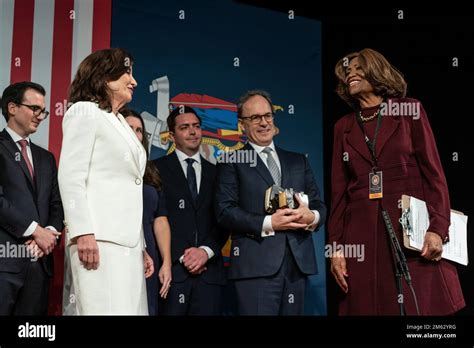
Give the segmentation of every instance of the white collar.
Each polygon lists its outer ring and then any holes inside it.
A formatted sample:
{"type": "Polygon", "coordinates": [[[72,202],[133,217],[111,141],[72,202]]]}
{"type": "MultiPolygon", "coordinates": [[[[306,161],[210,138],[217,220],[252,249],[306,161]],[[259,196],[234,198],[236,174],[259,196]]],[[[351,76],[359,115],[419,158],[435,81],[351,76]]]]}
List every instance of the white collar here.
{"type": "Polygon", "coordinates": [[[184,161],[188,158],[192,158],[197,162],[200,164],[201,164],[201,157],[199,151],[194,154],[193,156],[189,156],[183,152],[176,148],[175,151],[180,162],[184,161]]]}
{"type": "Polygon", "coordinates": [[[273,141],[267,146],[261,146],[253,143],[249,141],[247,142],[254,148],[257,153],[261,153],[264,149],[268,147],[270,148],[275,152],[276,152],[275,145],[273,141]]]}
{"type": "Polygon", "coordinates": [[[29,146],[30,144],[30,140],[28,136],[25,138],[22,137],[12,129],[10,127],[6,126],[6,130],[12,138],[15,143],[18,143],[18,141],[23,140],[27,140],[29,146]]]}

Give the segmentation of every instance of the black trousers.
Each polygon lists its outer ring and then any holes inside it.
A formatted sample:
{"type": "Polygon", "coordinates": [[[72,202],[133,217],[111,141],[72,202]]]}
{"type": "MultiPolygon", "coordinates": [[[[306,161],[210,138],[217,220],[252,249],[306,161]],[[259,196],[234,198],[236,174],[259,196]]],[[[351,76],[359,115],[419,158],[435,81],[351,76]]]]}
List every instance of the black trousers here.
{"type": "Polygon", "coordinates": [[[214,284],[209,284],[203,281],[200,276],[190,276],[182,282],[177,283],[173,282],[168,293],[167,299],[161,300],[159,308],[159,314],[172,316],[181,315],[192,315],[209,316],[222,315],[222,296],[223,286],[214,284]]]}
{"type": "Polygon", "coordinates": [[[48,296],[49,278],[40,262],[36,261],[27,262],[27,265],[20,273],[0,272],[0,315],[47,315],[48,303],[48,296]]]}
{"type": "Polygon", "coordinates": [[[238,315],[269,315],[273,316],[282,315],[304,315],[304,297],[306,282],[306,275],[301,272],[298,267],[288,244],[287,243],[284,259],[279,270],[275,275],[268,277],[235,280],[234,284],[237,296],[238,310],[238,315]]]}

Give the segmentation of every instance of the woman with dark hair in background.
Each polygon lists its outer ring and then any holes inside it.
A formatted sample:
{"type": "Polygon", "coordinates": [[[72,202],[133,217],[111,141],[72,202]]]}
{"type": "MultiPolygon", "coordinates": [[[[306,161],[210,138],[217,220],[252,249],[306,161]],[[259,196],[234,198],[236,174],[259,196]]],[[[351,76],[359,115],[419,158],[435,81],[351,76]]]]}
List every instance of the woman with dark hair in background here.
{"type": "Polygon", "coordinates": [[[142,180],[146,164],[146,152],[119,111],[125,105],[131,101],[134,89],[137,85],[132,73],[133,59],[129,53],[119,47],[94,52],[85,58],[79,66],[69,91],[69,102],[73,103],[64,116],[63,124],[63,138],[58,177],[61,196],[63,201],[67,228],[66,235],[78,314],[95,314],[148,315],[145,279],[153,273],[153,262],[146,252],[142,226],[142,199],[143,195],[142,180]]]}
{"type": "MultiPolygon", "coordinates": [[[[168,222],[165,198],[159,173],[153,162],[148,161],[145,169],[143,191],[143,227],[147,251],[154,261],[155,269],[159,269],[158,274],[154,274],[147,279],[147,291],[149,315],[158,315],[158,295],[165,299],[171,285],[171,240],[170,227],[168,222]],[[161,284],[161,288],[158,293],[159,281],[161,284]],[[157,245],[159,249],[158,254],[157,245]]],[[[143,119],[136,111],[124,108],[121,112],[147,152],[148,159],[149,144],[143,119]]]]}
{"type": "Polygon", "coordinates": [[[379,53],[371,49],[366,49],[345,56],[336,64],[335,72],[339,82],[336,93],[355,110],[341,119],[335,124],[332,166],[332,201],[329,222],[329,243],[333,245],[364,246],[364,255],[360,258],[345,254],[343,248],[334,253],[331,259],[331,271],[343,292],[339,307],[339,315],[398,315],[402,304],[406,315],[417,315],[416,298],[420,315],[446,315],[458,311],[465,305],[455,265],[441,258],[443,245],[449,239],[448,230],[450,223],[450,206],[448,188],[434,138],[426,113],[419,101],[405,97],[407,85],[402,75],[379,53]],[[403,245],[402,229],[398,221],[401,214],[399,203],[402,193],[426,201],[430,219],[421,254],[404,248],[414,290],[413,294],[406,282],[402,282],[403,295],[399,297],[394,271],[396,267],[382,212],[387,211],[400,244],[403,245]]]}

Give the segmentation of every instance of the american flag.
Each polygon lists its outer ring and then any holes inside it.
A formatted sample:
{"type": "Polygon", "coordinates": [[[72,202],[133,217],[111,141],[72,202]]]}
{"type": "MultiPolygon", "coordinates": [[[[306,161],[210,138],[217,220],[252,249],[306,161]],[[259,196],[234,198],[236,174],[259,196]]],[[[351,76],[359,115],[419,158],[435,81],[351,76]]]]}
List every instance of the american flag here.
{"type": "MultiPolygon", "coordinates": [[[[47,91],[46,102],[47,108],[51,113],[50,117],[42,122],[38,130],[32,137],[33,142],[53,152],[58,160],[62,139],[62,130],[61,125],[67,102],[68,89],[80,62],[90,53],[97,50],[110,47],[111,17],[111,0],[0,0],[0,93],[11,83],[23,81],[31,81],[41,84],[47,91]]],[[[5,125],[5,120],[1,116],[0,125],[0,131],[5,125]]]]}

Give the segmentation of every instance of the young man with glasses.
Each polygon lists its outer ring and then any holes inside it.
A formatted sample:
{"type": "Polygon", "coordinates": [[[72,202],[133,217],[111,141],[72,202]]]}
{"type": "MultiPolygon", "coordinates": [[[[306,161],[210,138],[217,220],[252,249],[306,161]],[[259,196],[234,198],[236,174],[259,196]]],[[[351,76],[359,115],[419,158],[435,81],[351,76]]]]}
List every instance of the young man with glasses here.
{"type": "Polygon", "coordinates": [[[304,294],[306,277],[317,272],[312,233],[324,223],[327,209],[322,201],[307,158],[301,154],[287,151],[275,146],[273,140],[276,130],[274,122],[274,109],[269,94],[264,91],[250,91],[241,97],[238,107],[238,117],[240,125],[249,141],[240,151],[257,151],[257,166],[247,163],[217,163],[217,176],[216,211],[219,224],[231,230],[232,242],[228,277],[233,280],[237,296],[238,310],[240,315],[302,315],[304,308],[304,294]],[[297,192],[304,192],[308,197],[309,204],[302,201],[299,196],[294,195],[300,206],[294,209],[286,208],[277,210],[274,214],[266,214],[264,200],[266,189],[275,184],[285,189],[293,188],[297,192]]]}
{"type": "Polygon", "coordinates": [[[0,253],[0,315],[47,315],[49,279],[52,275],[52,253],[63,226],[63,211],[58,187],[56,162],[53,154],[31,142],[30,135],[36,132],[40,124],[50,114],[45,108],[45,90],[41,85],[31,82],[21,82],[10,85],[4,90],[1,100],[2,113],[7,121],[7,126],[0,133],[0,250],[9,251],[0,253]]]}

